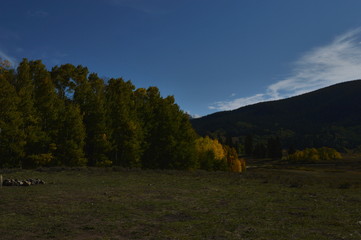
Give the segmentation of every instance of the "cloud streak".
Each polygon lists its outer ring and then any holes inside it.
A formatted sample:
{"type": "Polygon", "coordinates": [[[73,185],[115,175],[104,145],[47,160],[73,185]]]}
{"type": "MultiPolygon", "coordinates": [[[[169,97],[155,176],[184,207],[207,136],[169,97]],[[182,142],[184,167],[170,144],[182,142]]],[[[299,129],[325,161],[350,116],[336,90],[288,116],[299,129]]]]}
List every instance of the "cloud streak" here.
{"type": "Polygon", "coordinates": [[[258,94],[249,97],[239,98],[229,101],[223,101],[217,102],[210,106],[209,105],[209,109],[216,110],[230,110],[235,109],[241,106],[249,105],[254,103],[264,101],[265,99],[265,94],[258,94]]]}
{"type": "Polygon", "coordinates": [[[354,29],[336,37],[330,44],[313,49],[302,56],[295,64],[290,76],[286,78],[268,86],[266,91],[249,97],[239,98],[228,101],[220,101],[212,104],[208,109],[217,110],[230,110],[259,102],[281,99],[301,94],[327,86],[342,82],[361,78],[361,28],[354,29]]]}
{"type": "Polygon", "coordinates": [[[6,54],[4,51],[0,50],[0,58],[1,60],[5,60],[9,61],[12,67],[14,67],[18,64],[17,63],[16,59],[6,54]]]}

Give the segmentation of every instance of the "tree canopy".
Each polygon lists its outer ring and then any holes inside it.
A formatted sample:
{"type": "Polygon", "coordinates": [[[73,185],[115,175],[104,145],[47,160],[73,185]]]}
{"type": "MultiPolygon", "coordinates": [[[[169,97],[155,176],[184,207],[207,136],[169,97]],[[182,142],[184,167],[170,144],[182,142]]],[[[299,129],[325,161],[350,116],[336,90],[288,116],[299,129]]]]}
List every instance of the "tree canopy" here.
{"type": "Polygon", "coordinates": [[[215,140],[198,137],[190,123],[188,115],[179,108],[173,96],[162,97],[157,87],[141,88],[136,88],[132,83],[121,78],[113,78],[106,81],[98,77],[97,73],[90,73],[86,67],[67,64],[56,66],[49,71],[40,60],[32,61],[23,58],[17,69],[11,69],[7,62],[1,62],[0,67],[0,167],[74,166],[113,166],[166,169],[192,169],[201,168],[209,170],[232,170],[239,171],[242,167],[235,151],[226,148],[215,140]]]}

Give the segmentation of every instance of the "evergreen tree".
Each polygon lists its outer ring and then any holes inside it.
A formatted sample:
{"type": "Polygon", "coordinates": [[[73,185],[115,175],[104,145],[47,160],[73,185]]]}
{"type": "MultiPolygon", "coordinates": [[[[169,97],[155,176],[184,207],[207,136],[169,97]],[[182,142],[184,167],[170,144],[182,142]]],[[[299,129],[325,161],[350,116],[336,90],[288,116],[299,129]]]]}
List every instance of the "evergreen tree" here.
{"type": "Polygon", "coordinates": [[[251,135],[247,135],[245,138],[244,142],[245,154],[248,155],[252,155],[253,153],[254,148],[253,145],[253,136],[251,135]]]}
{"type": "Polygon", "coordinates": [[[228,135],[226,136],[226,140],[224,144],[230,146],[228,147],[233,147],[231,148],[235,147],[235,146],[232,136],[228,135]]]}
{"type": "Polygon", "coordinates": [[[280,141],[278,137],[274,138],[269,138],[267,142],[267,157],[272,158],[281,158],[282,156],[282,149],[280,141]]]}
{"type": "Polygon", "coordinates": [[[253,155],[253,157],[258,158],[265,158],[267,155],[267,150],[266,146],[262,143],[257,143],[254,148],[253,155]]]}
{"type": "Polygon", "coordinates": [[[288,149],[287,154],[290,155],[295,153],[296,151],[295,147],[293,146],[295,145],[290,145],[290,147],[288,149]]]}

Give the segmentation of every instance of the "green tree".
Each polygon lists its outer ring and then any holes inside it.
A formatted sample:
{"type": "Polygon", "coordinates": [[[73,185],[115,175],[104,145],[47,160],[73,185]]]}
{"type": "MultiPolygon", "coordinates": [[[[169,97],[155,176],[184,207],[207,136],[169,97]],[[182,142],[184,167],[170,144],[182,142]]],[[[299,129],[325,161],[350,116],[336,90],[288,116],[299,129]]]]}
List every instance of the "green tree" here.
{"type": "Polygon", "coordinates": [[[17,96],[15,89],[5,77],[8,73],[4,68],[0,68],[0,167],[22,167],[22,159],[25,155],[23,146],[25,145],[25,140],[22,130],[21,132],[22,121],[21,114],[18,110],[19,99],[17,96]]]}
{"type": "Polygon", "coordinates": [[[146,123],[145,132],[145,146],[143,158],[143,166],[146,168],[159,168],[163,169],[167,168],[184,169],[188,169],[195,168],[197,164],[195,156],[195,143],[196,135],[189,121],[189,116],[179,109],[179,105],[175,104],[174,97],[170,96],[162,99],[158,88],[154,87],[147,88],[146,95],[143,90],[141,101],[145,102],[144,113],[147,113],[142,115],[142,122],[146,123]]]}
{"type": "MultiPolygon", "coordinates": [[[[189,116],[180,109],[173,96],[162,98],[157,87],[135,90],[135,86],[129,81],[125,82],[122,78],[108,80],[107,84],[95,74],[89,74],[87,67],[68,64],[54,67],[50,73],[41,61],[30,61],[23,59],[16,72],[8,67],[6,63],[0,64],[1,87],[0,92],[1,113],[0,120],[0,144],[2,159],[0,166],[21,166],[24,158],[26,166],[45,166],[56,165],[79,166],[87,164],[93,166],[118,165],[126,167],[134,167],[170,169],[194,169],[198,167],[195,141],[197,136],[190,123],[189,116]]],[[[226,163],[226,161],[218,161],[213,164],[212,169],[222,169],[216,163],[226,163]]],[[[212,151],[213,156],[217,158],[217,152],[212,151]]]]}
{"type": "MultiPolygon", "coordinates": [[[[35,61],[30,61],[30,67],[31,77],[34,84],[34,105],[36,109],[37,113],[40,118],[40,123],[39,123],[41,130],[44,134],[40,140],[38,146],[41,146],[41,151],[43,154],[47,154],[51,155],[54,160],[53,155],[57,147],[58,135],[61,130],[61,121],[60,117],[64,111],[64,102],[60,99],[56,93],[55,86],[51,78],[50,74],[47,70],[44,64],[39,60],[35,61]]],[[[48,165],[56,165],[61,164],[57,162],[53,161],[48,165]]]]}
{"type": "Polygon", "coordinates": [[[57,66],[53,67],[51,73],[51,77],[55,85],[58,96],[62,99],[65,100],[67,99],[73,94],[75,86],[76,85],[73,79],[74,75],[74,71],[76,70],[75,66],[71,64],[63,64],[65,65],[57,66]]]}
{"type": "Polygon", "coordinates": [[[58,139],[57,149],[56,153],[56,157],[60,164],[68,166],[83,166],[87,164],[87,160],[84,156],[85,134],[86,136],[85,128],[83,122],[82,116],[79,107],[76,105],[71,103],[67,104],[62,115],[62,124],[59,132],[58,139]]]}
{"type": "Polygon", "coordinates": [[[23,60],[19,65],[17,69],[17,75],[15,79],[15,85],[19,99],[19,103],[18,108],[21,113],[22,117],[22,124],[21,129],[22,129],[26,144],[25,145],[25,155],[27,156],[24,161],[24,166],[29,167],[35,166],[31,158],[27,157],[43,153],[42,152],[42,140],[45,134],[41,129],[40,121],[40,117],[34,106],[34,95],[35,87],[34,82],[31,75],[30,65],[27,59],[23,59],[23,60]]]}
{"type": "Polygon", "coordinates": [[[137,115],[134,96],[133,92],[135,88],[133,84],[129,81],[125,82],[122,78],[110,79],[106,88],[107,125],[109,126],[110,132],[110,140],[112,144],[111,159],[115,165],[118,165],[126,167],[141,167],[141,159],[143,150],[141,144],[143,141],[143,133],[137,115]]]}
{"type": "Polygon", "coordinates": [[[108,131],[106,126],[105,97],[104,93],[105,89],[104,81],[97,76],[97,74],[90,74],[87,80],[87,71],[82,71],[84,74],[78,74],[75,78],[77,84],[74,95],[74,101],[79,105],[84,118],[84,123],[86,131],[85,146],[85,153],[88,160],[88,163],[91,167],[96,165],[101,166],[112,164],[111,163],[107,156],[111,148],[111,145],[108,139],[108,131]]]}

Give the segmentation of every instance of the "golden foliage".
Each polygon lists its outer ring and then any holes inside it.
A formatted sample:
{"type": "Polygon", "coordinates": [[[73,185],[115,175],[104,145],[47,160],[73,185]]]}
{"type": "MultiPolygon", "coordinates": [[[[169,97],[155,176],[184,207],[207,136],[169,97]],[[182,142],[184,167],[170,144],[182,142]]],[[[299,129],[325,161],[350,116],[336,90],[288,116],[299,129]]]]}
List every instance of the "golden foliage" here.
{"type": "Polygon", "coordinates": [[[219,143],[218,140],[213,140],[207,136],[203,138],[202,137],[197,139],[196,142],[196,149],[197,153],[203,153],[211,151],[214,155],[214,158],[218,160],[221,160],[225,158],[225,152],[223,148],[222,144],[219,143]]]}
{"type": "Polygon", "coordinates": [[[244,172],[246,169],[246,163],[244,159],[237,159],[239,158],[235,159],[231,162],[231,165],[230,170],[233,172],[244,172]]]}
{"type": "Polygon", "coordinates": [[[207,166],[202,169],[209,169],[212,165],[214,170],[229,170],[233,172],[243,172],[246,168],[246,164],[244,159],[239,159],[238,154],[235,148],[232,148],[226,145],[222,145],[218,140],[209,138],[208,136],[199,138],[196,141],[196,151],[202,168],[202,163],[207,166]],[[216,162],[212,162],[209,158],[213,158],[216,162]],[[221,162],[221,165],[217,164],[221,162]]]}
{"type": "Polygon", "coordinates": [[[242,164],[240,160],[237,159],[233,161],[231,167],[231,171],[234,172],[242,172],[242,164]]]}
{"type": "Polygon", "coordinates": [[[323,148],[307,148],[303,150],[299,150],[294,153],[289,155],[287,158],[289,160],[299,162],[306,161],[310,162],[314,162],[327,161],[337,159],[342,159],[342,157],[340,153],[336,150],[331,148],[325,147],[321,147],[323,148]]]}

